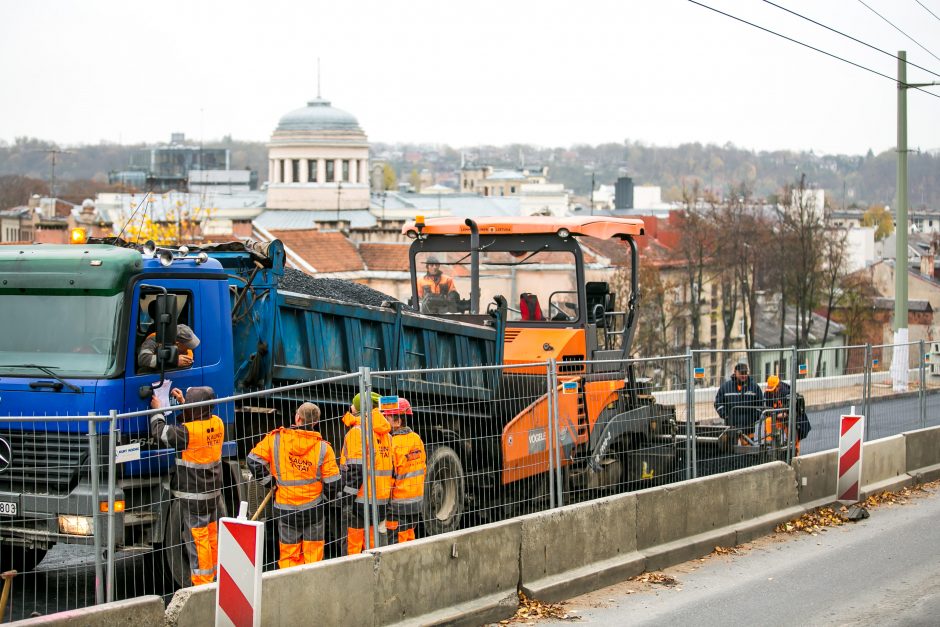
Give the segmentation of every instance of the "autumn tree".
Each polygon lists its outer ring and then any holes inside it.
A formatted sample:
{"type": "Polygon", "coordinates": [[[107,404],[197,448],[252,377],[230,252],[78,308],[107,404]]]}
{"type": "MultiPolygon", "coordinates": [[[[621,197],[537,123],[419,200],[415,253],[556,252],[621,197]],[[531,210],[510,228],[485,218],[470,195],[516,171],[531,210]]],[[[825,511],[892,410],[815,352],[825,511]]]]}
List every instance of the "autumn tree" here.
{"type": "Polygon", "coordinates": [[[876,227],[875,234],[876,241],[881,241],[893,233],[894,229],[894,223],[892,215],[885,205],[871,205],[864,213],[861,219],[861,226],[872,226],[876,227]]]}
{"type": "Polygon", "coordinates": [[[45,181],[27,176],[15,175],[0,176],[0,210],[6,209],[27,204],[31,196],[35,194],[46,197],[49,193],[49,186],[45,181]]]}
{"type": "Polygon", "coordinates": [[[412,170],[409,176],[409,182],[414,192],[419,192],[421,188],[421,179],[420,174],[417,169],[412,169],[412,170]]]}
{"type": "Polygon", "coordinates": [[[393,191],[397,190],[398,183],[397,182],[397,176],[394,170],[390,164],[386,163],[383,166],[383,190],[388,191],[393,191]]]}

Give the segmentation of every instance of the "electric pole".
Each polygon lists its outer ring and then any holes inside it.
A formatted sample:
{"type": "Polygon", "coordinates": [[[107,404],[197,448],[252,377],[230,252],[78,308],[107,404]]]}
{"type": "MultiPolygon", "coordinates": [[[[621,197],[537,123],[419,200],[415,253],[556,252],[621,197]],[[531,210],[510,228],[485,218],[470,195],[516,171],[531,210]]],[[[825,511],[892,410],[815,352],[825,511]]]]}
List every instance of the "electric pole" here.
{"type": "Polygon", "coordinates": [[[51,155],[51,160],[50,195],[52,198],[56,198],[56,180],[55,176],[56,158],[58,154],[71,154],[70,151],[61,150],[57,148],[53,148],[40,151],[51,155]]]}
{"type": "Polygon", "coordinates": [[[894,345],[891,370],[894,391],[903,391],[907,390],[909,353],[908,316],[908,158],[907,135],[907,90],[940,84],[936,82],[911,84],[906,81],[906,51],[899,51],[897,55],[898,60],[897,105],[897,186],[895,288],[895,305],[893,325],[894,333],[894,345]]]}

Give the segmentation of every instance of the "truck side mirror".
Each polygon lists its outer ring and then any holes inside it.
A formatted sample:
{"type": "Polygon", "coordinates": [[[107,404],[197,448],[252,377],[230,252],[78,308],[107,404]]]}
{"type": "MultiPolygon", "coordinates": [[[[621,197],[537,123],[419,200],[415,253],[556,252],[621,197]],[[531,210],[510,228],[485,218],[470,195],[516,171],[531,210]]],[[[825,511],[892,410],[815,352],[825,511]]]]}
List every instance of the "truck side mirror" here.
{"type": "Polygon", "coordinates": [[[605,316],[605,309],[603,304],[599,303],[594,306],[592,314],[593,320],[598,328],[604,328],[606,323],[605,316]]]}
{"type": "Polygon", "coordinates": [[[178,350],[176,346],[177,326],[177,300],[175,294],[165,294],[156,295],[156,317],[154,321],[156,323],[157,359],[162,371],[167,364],[176,365],[178,350]]]}

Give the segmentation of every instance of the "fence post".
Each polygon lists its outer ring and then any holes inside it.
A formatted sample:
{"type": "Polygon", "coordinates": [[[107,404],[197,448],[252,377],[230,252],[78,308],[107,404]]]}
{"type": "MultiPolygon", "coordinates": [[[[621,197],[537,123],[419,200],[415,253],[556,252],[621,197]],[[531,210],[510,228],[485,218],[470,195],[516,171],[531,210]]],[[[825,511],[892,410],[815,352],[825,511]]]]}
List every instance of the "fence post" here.
{"type": "Polygon", "coordinates": [[[115,542],[115,514],[116,466],[115,460],[117,436],[117,410],[110,410],[109,428],[108,472],[107,553],[106,574],[106,601],[111,603],[114,599],[114,564],[115,542]]]}
{"type": "Polygon", "coordinates": [[[555,491],[554,464],[555,437],[554,412],[555,400],[553,390],[553,385],[554,359],[550,358],[546,363],[546,409],[547,431],[548,475],[549,492],[550,500],[550,508],[556,508],[555,491]]]}
{"type": "Polygon", "coordinates": [[[97,433],[95,417],[95,412],[89,412],[88,430],[91,487],[92,495],[92,509],[95,571],[95,594],[96,604],[104,603],[104,584],[101,549],[102,540],[101,535],[101,518],[99,514],[99,485],[100,473],[97,442],[97,433]]]}
{"type": "Polygon", "coordinates": [[[871,408],[872,367],[872,360],[873,356],[871,344],[865,344],[865,368],[863,378],[863,396],[864,414],[865,418],[864,423],[864,440],[869,441],[870,428],[872,423],[871,408]]]}
{"type": "Polygon", "coordinates": [[[564,498],[563,494],[564,490],[562,467],[562,462],[559,408],[558,397],[558,381],[557,360],[554,358],[550,358],[551,370],[550,374],[552,390],[552,419],[554,426],[555,439],[554,446],[555,472],[556,498],[558,507],[564,506],[564,498]]]}
{"type": "Polygon", "coordinates": [[[919,404],[921,424],[921,428],[926,428],[927,424],[926,419],[926,351],[925,342],[922,338],[919,342],[919,404]]]}
{"type": "MultiPolygon", "coordinates": [[[[795,453],[796,431],[796,418],[795,414],[797,387],[797,381],[799,370],[798,366],[799,354],[797,346],[795,344],[792,348],[791,359],[791,382],[789,398],[788,419],[787,463],[791,465],[795,453]]],[[[773,421],[777,421],[775,415],[773,421]]]]}
{"type": "Polygon", "coordinates": [[[373,443],[372,402],[371,396],[372,388],[370,367],[360,367],[360,401],[361,437],[363,452],[363,466],[364,474],[363,478],[365,502],[363,504],[364,542],[364,551],[373,548],[371,544],[370,521],[374,521],[372,525],[377,541],[378,537],[377,523],[378,519],[378,513],[375,474],[375,453],[373,443]]]}
{"type": "Polygon", "coordinates": [[[695,359],[695,351],[690,351],[689,356],[689,369],[690,383],[689,387],[690,395],[687,422],[687,439],[690,443],[691,457],[690,455],[691,478],[698,478],[697,461],[697,439],[696,416],[695,408],[696,400],[694,379],[695,359]]]}
{"type": "Polygon", "coordinates": [[[686,355],[687,369],[686,402],[685,448],[686,470],[686,480],[693,478],[693,453],[692,438],[694,419],[695,392],[694,387],[694,366],[691,349],[686,355]]]}

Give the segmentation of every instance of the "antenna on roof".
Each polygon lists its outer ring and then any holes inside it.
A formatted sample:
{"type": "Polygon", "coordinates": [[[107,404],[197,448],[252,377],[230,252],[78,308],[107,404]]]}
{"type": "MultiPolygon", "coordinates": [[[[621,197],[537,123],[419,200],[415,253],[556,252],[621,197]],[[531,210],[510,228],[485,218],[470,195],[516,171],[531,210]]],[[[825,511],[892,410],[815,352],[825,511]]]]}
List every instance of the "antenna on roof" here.
{"type": "Polygon", "coordinates": [[[320,59],[318,56],[317,61],[317,99],[321,99],[321,92],[320,81],[321,77],[320,66],[320,59]]]}

